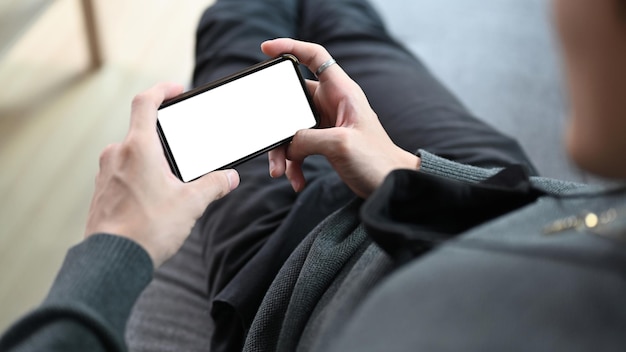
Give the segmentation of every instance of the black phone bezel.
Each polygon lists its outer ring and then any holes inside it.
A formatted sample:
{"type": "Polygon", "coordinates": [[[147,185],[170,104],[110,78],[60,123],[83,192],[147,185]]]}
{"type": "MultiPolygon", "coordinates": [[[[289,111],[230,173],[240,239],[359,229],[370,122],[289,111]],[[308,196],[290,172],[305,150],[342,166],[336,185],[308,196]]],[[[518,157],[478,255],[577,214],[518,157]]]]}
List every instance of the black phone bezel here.
{"type": "MultiPolygon", "coordinates": [[[[318,128],[320,123],[320,118],[316,108],[306,86],[306,82],[299,69],[299,60],[293,55],[287,53],[276,58],[267,60],[249,67],[245,69],[223,78],[191,90],[173,98],[165,101],[159,106],[158,110],[170,106],[198,95],[210,90],[277,64],[288,60],[292,62],[296,73],[306,97],[316,122],[312,128],[318,128]]],[[[183,182],[191,182],[205,175],[203,175],[188,181],[184,181],[171,151],[165,135],[157,118],[157,132],[163,148],[167,160],[170,166],[172,173],[183,182]]],[[[212,171],[228,169],[232,168],[256,157],[292,140],[293,136],[287,138],[225,165],[212,171]]]]}

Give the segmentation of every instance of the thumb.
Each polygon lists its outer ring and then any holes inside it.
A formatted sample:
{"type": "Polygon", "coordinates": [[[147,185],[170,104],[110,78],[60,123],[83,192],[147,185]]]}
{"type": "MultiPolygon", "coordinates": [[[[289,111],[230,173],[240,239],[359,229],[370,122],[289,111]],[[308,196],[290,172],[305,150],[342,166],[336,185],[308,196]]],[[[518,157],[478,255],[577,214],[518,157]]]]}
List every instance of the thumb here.
{"type": "Polygon", "coordinates": [[[308,156],[313,155],[323,155],[331,160],[334,155],[348,155],[350,150],[348,144],[353,130],[342,127],[333,127],[335,128],[317,129],[307,129],[298,131],[292,140],[287,152],[287,159],[292,160],[302,160],[308,156]]]}
{"type": "Polygon", "coordinates": [[[223,197],[238,187],[240,180],[238,172],[233,169],[229,169],[229,170],[215,171],[203,176],[189,184],[194,186],[194,191],[202,195],[205,201],[209,203],[223,197]]]}

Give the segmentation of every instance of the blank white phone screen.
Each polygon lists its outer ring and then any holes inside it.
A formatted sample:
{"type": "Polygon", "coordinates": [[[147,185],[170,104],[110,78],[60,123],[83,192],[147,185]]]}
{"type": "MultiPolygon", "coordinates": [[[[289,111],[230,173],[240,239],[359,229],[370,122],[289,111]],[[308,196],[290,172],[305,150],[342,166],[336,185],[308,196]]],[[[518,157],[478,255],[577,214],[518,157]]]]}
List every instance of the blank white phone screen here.
{"type": "Polygon", "coordinates": [[[316,120],[291,60],[286,60],[256,72],[159,110],[158,117],[162,132],[166,139],[183,181],[187,182],[252,154],[293,136],[299,130],[316,126],[316,120]]]}

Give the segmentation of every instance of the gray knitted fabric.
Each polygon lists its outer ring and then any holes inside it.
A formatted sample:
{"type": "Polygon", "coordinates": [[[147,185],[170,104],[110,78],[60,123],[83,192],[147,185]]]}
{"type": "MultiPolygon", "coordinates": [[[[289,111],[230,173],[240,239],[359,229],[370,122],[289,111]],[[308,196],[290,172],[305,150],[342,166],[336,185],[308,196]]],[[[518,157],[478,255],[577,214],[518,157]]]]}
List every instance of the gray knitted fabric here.
{"type": "Polygon", "coordinates": [[[126,351],[123,334],[130,311],[138,296],[151,280],[153,271],[153,263],[147,252],[135,242],[123,237],[101,233],[92,235],[69,250],[62,266],[46,298],[40,306],[12,325],[0,338],[0,351],[126,351]]]}
{"type": "Polygon", "coordinates": [[[278,350],[291,351],[295,348],[308,317],[321,297],[336,275],[358,250],[366,244],[367,238],[358,220],[358,211],[361,201],[354,201],[331,216],[312,231],[288,260],[278,274],[276,280],[269,289],[264,299],[252,325],[244,347],[244,351],[255,351],[278,350]]]}
{"type": "MultiPolygon", "coordinates": [[[[325,351],[340,337],[343,329],[360,303],[365,299],[373,287],[393,269],[391,259],[368,237],[357,215],[362,201],[355,201],[334,214],[312,231],[284,265],[268,291],[258,311],[245,342],[244,351],[325,351]]],[[[485,169],[459,164],[436,156],[425,151],[420,151],[423,172],[467,182],[478,182],[494,175],[500,169],[485,169]]],[[[584,185],[542,178],[532,178],[532,183],[552,194],[567,194],[585,191],[584,185]]]]}
{"type": "Polygon", "coordinates": [[[311,315],[298,343],[297,351],[327,351],[336,339],[340,336],[344,326],[355,310],[376,284],[394,268],[392,260],[376,243],[370,243],[362,253],[357,253],[350,262],[333,282],[319,302],[311,315]]]}
{"type": "MultiPolygon", "coordinates": [[[[500,168],[488,169],[460,164],[440,157],[420,149],[419,153],[421,160],[421,171],[430,174],[457,180],[467,182],[477,183],[494,175],[501,170],[500,168]]],[[[596,192],[601,189],[601,186],[591,186],[583,184],[553,179],[541,177],[530,177],[533,185],[542,189],[551,194],[564,194],[585,192],[590,193],[596,192]]]]}

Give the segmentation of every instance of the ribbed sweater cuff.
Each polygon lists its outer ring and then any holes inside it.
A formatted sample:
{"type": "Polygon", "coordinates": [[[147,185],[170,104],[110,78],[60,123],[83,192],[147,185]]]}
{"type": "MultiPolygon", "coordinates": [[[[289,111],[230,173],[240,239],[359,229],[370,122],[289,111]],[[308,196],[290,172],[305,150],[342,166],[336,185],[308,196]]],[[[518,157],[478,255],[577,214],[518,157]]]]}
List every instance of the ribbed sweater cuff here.
{"type": "Polygon", "coordinates": [[[468,182],[480,182],[494,175],[501,170],[500,168],[486,169],[462,164],[445,159],[420,149],[417,154],[421,159],[421,166],[420,171],[430,174],[468,182]]]}
{"type": "Polygon", "coordinates": [[[91,317],[97,325],[104,324],[102,332],[111,332],[116,336],[107,336],[122,343],[124,329],[132,308],[138,297],[152,279],[153,271],[153,265],[151,259],[145,250],[138,244],[126,238],[105,234],[95,234],[69,250],[62,267],[49,293],[42,306],[49,308],[70,308],[91,317]]]}

